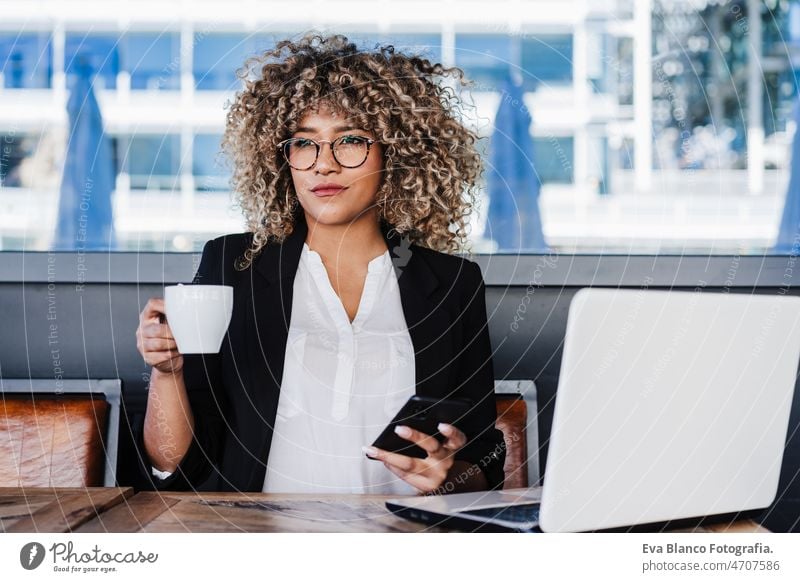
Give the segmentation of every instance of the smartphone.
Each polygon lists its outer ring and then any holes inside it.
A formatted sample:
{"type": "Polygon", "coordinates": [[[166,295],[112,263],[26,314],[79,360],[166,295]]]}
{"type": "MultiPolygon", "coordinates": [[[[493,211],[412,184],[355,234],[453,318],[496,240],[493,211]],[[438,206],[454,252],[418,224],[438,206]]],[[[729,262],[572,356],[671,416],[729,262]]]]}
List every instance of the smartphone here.
{"type": "Polygon", "coordinates": [[[372,446],[385,450],[417,458],[423,458],[427,457],[427,452],[416,444],[397,435],[394,430],[397,425],[404,425],[434,437],[441,442],[446,441],[447,437],[438,431],[437,426],[440,422],[458,426],[459,421],[469,412],[474,405],[469,399],[456,398],[452,399],[440,399],[424,396],[414,395],[409,399],[372,444],[372,446]]]}

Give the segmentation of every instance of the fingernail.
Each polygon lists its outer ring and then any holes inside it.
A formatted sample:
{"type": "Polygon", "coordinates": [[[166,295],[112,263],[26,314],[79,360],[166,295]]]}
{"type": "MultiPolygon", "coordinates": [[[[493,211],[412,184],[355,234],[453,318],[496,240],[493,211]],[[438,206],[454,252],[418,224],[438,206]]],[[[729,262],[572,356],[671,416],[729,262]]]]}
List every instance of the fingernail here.
{"type": "Polygon", "coordinates": [[[378,456],[378,451],[374,447],[368,446],[362,446],[362,451],[369,456],[374,457],[378,456]]]}
{"type": "Polygon", "coordinates": [[[412,434],[409,428],[405,426],[401,425],[397,425],[394,430],[396,434],[397,434],[402,437],[408,437],[412,434]]]}
{"type": "Polygon", "coordinates": [[[438,423],[437,428],[440,432],[445,433],[450,432],[451,428],[450,425],[443,423],[438,423]]]}

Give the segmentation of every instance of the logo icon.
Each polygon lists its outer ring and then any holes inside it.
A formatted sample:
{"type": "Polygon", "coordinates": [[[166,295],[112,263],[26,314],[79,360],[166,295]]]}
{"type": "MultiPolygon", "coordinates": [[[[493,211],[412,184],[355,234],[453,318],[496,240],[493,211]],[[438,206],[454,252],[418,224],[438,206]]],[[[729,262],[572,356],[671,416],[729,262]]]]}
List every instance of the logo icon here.
{"type": "Polygon", "coordinates": [[[40,566],[45,557],[45,549],[42,544],[35,542],[30,542],[23,546],[20,552],[20,562],[23,568],[27,570],[33,570],[40,566]]]}

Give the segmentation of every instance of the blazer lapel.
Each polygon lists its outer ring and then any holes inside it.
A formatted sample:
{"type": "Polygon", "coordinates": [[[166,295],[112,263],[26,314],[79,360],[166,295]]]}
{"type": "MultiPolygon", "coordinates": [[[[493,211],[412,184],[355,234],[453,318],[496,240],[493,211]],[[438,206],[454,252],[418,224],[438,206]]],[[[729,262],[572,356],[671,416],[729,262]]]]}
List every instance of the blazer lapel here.
{"type": "Polygon", "coordinates": [[[246,490],[261,490],[265,476],[268,453],[277,412],[281,380],[283,375],[285,353],[291,316],[294,280],[307,231],[306,223],[303,219],[295,221],[295,228],[282,244],[265,246],[249,271],[250,279],[244,286],[242,301],[247,305],[246,326],[247,374],[249,378],[246,397],[252,402],[247,408],[253,415],[241,425],[253,427],[240,435],[246,448],[254,456],[253,469],[243,486],[246,490]]]}
{"type": "Polygon", "coordinates": [[[382,227],[397,278],[404,314],[415,353],[416,393],[420,395],[433,396],[446,396],[449,384],[447,374],[453,356],[452,335],[449,331],[452,319],[433,295],[440,284],[438,276],[423,257],[418,247],[386,226],[382,227]]]}

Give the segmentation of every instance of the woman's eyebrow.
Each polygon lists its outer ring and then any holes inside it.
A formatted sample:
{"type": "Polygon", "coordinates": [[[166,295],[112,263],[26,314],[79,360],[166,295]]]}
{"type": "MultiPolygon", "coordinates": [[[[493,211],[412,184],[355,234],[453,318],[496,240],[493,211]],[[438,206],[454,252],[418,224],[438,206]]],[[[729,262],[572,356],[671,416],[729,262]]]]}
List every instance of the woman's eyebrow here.
{"type": "MultiPolygon", "coordinates": [[[[360,130],[360,128],[354,126],[344,125],[333,128],[333,131],[337,133],[339,132],[355,130],[360,130]]],[[[318,128],[308,127],[298,127],[294,132],[317,133],[320,131],[318,128]]]]}

